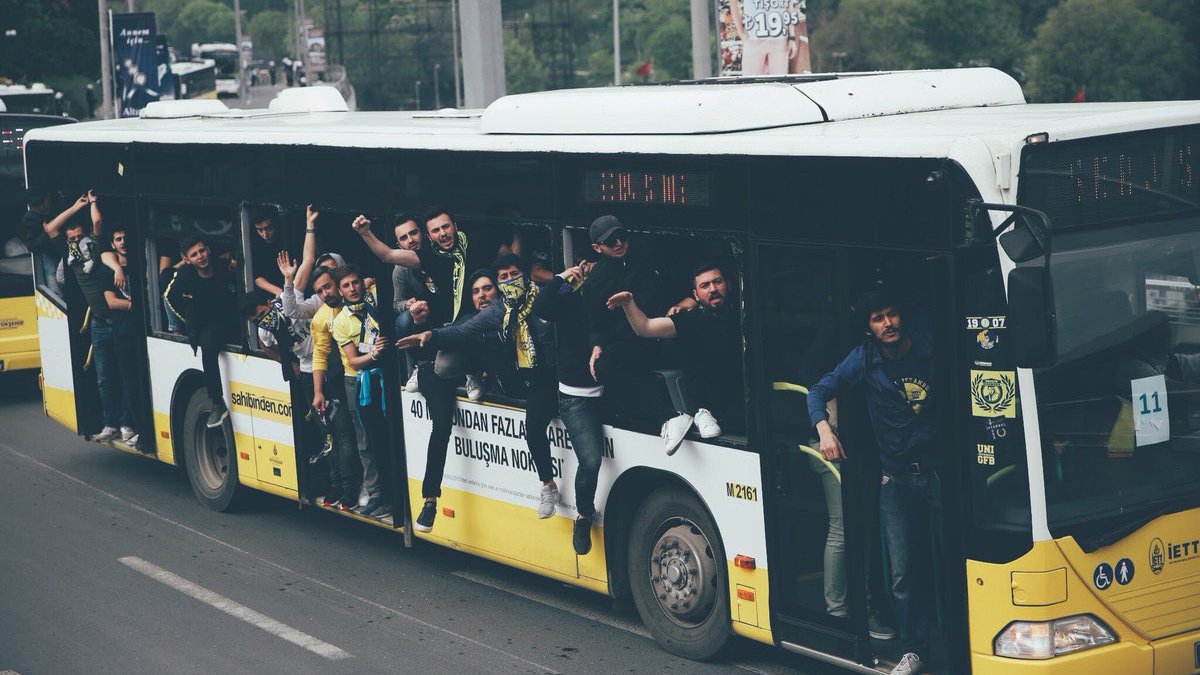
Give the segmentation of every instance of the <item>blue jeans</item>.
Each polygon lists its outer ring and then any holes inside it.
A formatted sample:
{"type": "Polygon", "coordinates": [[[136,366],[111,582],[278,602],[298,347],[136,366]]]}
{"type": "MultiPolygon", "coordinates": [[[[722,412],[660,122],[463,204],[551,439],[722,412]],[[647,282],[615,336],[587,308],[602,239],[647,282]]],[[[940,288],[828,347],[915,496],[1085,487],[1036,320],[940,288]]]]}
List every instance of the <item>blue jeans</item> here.
{"type": "Polygon", "coordinates": [[[90,328],[97,382],[101,401],[102,419],[104,426],[116,428],[132,425],[134,375],[132,367],[132,346],[129,339],[128,317],[115,312],[113,319],[92,318],[90,328]]]}
{"type": "Polygon", "coordinates": [[[604,446],[604,439],[602,421],[602,399],[598,397],[578,397],[559,391],[558,396],[559,415],[565,426],[578,461],[575,483],[577,510],[581,516],[590,517],[595,513],[594,499],[604,446]]]}
{"type": "Polygon", "coordinates": [[[888,551],[888,560],[891,570],[891,586],[899,633],[901,653],[911,652],[928,657],[929,637],[929,617],[934,590],[932,581],[934,559],[931,553],[931,516],[940,513],[941,497],[940,479],[935,471],[919,473],[882,474],[880,493],[881,524],[888,551]]]}

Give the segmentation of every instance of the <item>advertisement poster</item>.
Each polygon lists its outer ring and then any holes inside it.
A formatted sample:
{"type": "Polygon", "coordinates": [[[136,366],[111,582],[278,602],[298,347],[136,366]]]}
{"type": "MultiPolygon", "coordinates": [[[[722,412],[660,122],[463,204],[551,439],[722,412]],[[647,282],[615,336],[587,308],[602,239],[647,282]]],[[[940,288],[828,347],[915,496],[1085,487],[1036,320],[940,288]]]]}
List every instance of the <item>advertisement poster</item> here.
{"type": "Polygon", "coordinates": [[[719,28],[720,75],[761,76],[801,74],[812,72],[805,14],[805,0],[717,0],[717,12],[719,28]]]}
{"type": "Polygon", "coordinates": [[[137,117],[142,109],[148,104],[159,100],[158,53],[156,43],[156,26],[154,13],[111,14],[114,64],[117,72],[116,78],[118,117],[137,117]]]}
{"type": "Polygon", "coordinates": [[[323,73],[326,69],[326,59],[324,29],[316,26],[307,28],[307,57],[308,71],[311,73],[323,73]]]}

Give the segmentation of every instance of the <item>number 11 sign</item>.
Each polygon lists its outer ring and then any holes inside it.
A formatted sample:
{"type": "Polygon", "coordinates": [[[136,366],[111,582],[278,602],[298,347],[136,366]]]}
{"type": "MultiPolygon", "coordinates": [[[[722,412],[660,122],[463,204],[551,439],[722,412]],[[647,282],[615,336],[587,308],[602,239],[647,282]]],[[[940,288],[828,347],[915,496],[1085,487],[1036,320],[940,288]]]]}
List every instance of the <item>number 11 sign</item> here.
{"type": "Polygon", "coordinates": [[[1133,413],[1136,446],[1145,446],[1168,441],[1170,437],[1170,427],[1165,377],[1161,375],[1147,377],[1131,380],[1131,398],[1133,413]]]}

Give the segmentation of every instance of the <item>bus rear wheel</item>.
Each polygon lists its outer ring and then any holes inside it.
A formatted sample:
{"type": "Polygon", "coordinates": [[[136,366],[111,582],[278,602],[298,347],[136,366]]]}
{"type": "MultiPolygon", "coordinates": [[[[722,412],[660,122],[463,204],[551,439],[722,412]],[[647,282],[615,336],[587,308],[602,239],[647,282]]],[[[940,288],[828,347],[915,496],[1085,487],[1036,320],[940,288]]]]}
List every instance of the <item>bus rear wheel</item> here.
{"type": "Polygon", "coordinates": [[[195,495],[202,504],[211,510],[222,512],[237,508],[239,493],[236,454],[236,449],[229,421],[216,428],[208,428],[207,423],[213,413],[213,406],[204,389],[198,389],[191,394],[184,411],[183,432],[183,450],[188,478],[195,495]]]}
{"type": "Polygon", "coordinates": [[[715,524],[705,509],[693,495],[680,489],[668,488],[655,491],[639,508],[633,519],[628,552],[628,571],[634,603],[644,623],[658,642],[669,652],[692,660],[709,660],[720,652],[730,638],[730,606],[724,554],[715,524]]]}

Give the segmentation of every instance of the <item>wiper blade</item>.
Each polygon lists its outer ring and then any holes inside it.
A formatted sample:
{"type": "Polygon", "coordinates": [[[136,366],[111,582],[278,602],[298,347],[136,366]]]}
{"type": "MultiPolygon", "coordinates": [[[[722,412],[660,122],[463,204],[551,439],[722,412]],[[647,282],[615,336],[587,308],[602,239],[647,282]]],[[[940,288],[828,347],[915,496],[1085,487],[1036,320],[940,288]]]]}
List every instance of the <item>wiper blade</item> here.
{"type": "Polygon", "coordinates": [[[1166,500],[1146,510],[1140,510],[1137,516],[1133,520],[1122,523],[1112,529],[1076,537],[1077,542],[1086,553],[1090,553],[1098,549],[1116,542],[1128,536],[1151,521],[1161,516],[1195,506],[1200,500],[1194,496],[1184,496],[1166,500]]]}

